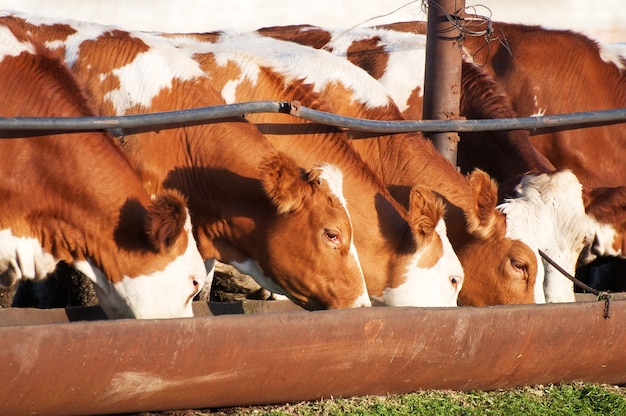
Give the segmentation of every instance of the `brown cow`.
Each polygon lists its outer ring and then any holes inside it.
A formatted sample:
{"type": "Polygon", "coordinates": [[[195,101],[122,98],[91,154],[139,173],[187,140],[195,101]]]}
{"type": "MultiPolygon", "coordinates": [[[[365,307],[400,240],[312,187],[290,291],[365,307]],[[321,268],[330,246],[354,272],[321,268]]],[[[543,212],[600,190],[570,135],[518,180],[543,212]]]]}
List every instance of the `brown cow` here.
{"type": "MultiPolygon", "coordinates": [[[[342,174],[336,167],[325,164],[314,167],[304,175],[292,159],[277,151],[252,125],[241,118],[235,118],[227,122],[130,134],[120,138],[119,142],[150,193],[165,189],[177,189],[187,197],[199,250],[206,262],[210,280],[215,259],[231,264],[251,275],[267,289],[286,295],[299,305],[310,309],[366,306],[370,304],[352,237],[353,231],[342,193],[342,174]]],[[[11,21],[23,27],[41,41],[49,44],[57,55],[63,57],[77,76],[100,115],[117,115],[164,111],[222,104],[221,98],[212,90],[199,66],[185,54],[152,36],[100,25],[25,16],[4,16],[0,21],[11,21]]]]}
{"type": "MultiPolygon", "coordinates": [[[[204,284],[204,266],[192,233],[190,219],[183,199],[177,191],[166,191],[150,197],[128,161],[108,134],[100,133],[54,134],[41,130],[28,137],[21,137],[25,132],[0,130],[0,175],[3,179],[0,184],[0,272],[4,284],[11,285],[21,279],[44,279],[60,260],[72,264],[92,281],[103,310],[110,318],[167,318],[192,316],[191,300],[204,284]]],[[[61,61],[50,56],[46,50],[9,21],[0,26],[0,86],[3,98],[0,104],[0,116],[5,117],[69,117],[92,116],[93,112],[72,74],[61,61]]]]}
{"type": "MultiPolygon", "coordinates": [[[[532,302],[536,263],[534,254],[522,243],[505,238],[505,217],[494,209],[497,198],[495,184],[483,173],[477,172],[466,179],[435,151],[434,147],[420,135],[401,135],[359,138],[352,141],[353,145],[373,169],[381,175],[396,197],[407,204],[409,187],[419,184],[433,189],[449,201],[447,217],[450,238],[465,268],[466,282],[460,296],[464,304],[487,304],[532,302]],[[486,252],[493,252],[489,258],[494,264],[485,263],[486,252]],[[498,280],[509,280],[510,286],[498,284],[498,280]],[[477,292],[475,296],[470,295],[471,290],[477,292]]],[[[215,81],[229,102],[265,99],[299,99],[304,105],[351,116],[385,120],[402,119],[401,115],[380,85],[361,70],[344,61],[324,52],[294,44],[261,37],[256,34],[231,34],[209,33],[189,35],[165,35],[181,48],[194,52],[206,71],[215,81]],[[297,96],[293,91],[297,85],[301,86],[297,96]]],[[[310,140],[284,140],[293,150],[313,147],[310,140]]],[[[277,134],[273,127],[261,125],[263,132],[277,134]]]]}

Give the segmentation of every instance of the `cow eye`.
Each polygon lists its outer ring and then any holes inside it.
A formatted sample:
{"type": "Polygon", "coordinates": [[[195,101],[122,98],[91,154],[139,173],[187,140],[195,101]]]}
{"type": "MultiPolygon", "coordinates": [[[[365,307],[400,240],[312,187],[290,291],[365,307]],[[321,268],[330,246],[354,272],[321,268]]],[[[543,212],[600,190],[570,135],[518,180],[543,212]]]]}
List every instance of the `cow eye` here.
{"type": "Polygon", "coordinates": [[[511,261],[511,265],[515,271],[523,275],[526,275],[527,269],[527,264],[523,262],[518,260],[512,259],[511,261]]]}
{"type": "Polygon", "coordinates": [[[324,240],[335,249],[339,249],[342,245],[341,236],[340,232],[332,229],[325,228],[323,234],[324,240]]]}
{"type": "Polygon", "coordinates": [[[337,241],[339,238],[339,233],[335,231],[327,229],[324,229],[324,233],[325,237],[331,241],[337,241]]]}

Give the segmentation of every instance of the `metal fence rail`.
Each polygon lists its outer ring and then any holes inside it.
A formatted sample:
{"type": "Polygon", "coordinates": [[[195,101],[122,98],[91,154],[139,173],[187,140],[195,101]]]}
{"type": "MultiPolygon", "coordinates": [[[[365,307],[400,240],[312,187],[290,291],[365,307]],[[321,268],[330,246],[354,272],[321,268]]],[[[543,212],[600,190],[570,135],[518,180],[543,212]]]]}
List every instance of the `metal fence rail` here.
{"type": "Polygon", "coordinates": [[[620,109],[531,117],[476,120],[435,120],[431,121],[411,120],[385,121],[353,118],[315,110],[302,106],[296,101],[287,102],[275,101],[258,101],[175,111],[125,116],[104,116],[59,118],[41,117],[0,117],[0,137],[7,137],[6,131],[11,131],[10,137],[30,136],[39,132],[67,132],[111,130],[115,133],[159,130],[184,126],[216,122],[245,114],[264,113],[285,113],[322,124],[354,130],[379,133],[422,132],[470,132],[474,131],[563,129],[581,128],[626,122],[626,108],[620,109]]]}

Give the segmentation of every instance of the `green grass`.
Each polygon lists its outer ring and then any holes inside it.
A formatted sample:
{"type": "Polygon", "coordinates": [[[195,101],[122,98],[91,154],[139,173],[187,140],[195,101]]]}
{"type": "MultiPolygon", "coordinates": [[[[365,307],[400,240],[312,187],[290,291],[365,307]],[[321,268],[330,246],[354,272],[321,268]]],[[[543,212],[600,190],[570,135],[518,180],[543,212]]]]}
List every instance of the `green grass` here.
{"type": "Polygon", "coordinates": [[[169,413],[178,416],[236,415],[275,416],[340,416],[345,415],[370,416],[421,415],[483,416],[507,415],[505,416],[528,415],[547,416],[626,415],[626,390],[614,386],[578,383],[571,384],[540,386],[489,392],[424,391],[410,394],[381,397],[375,396],[341,399],[332,399],[310,402],[272,406],[243,407],[205,411],[198,410],[194,411],[169,413]]]}

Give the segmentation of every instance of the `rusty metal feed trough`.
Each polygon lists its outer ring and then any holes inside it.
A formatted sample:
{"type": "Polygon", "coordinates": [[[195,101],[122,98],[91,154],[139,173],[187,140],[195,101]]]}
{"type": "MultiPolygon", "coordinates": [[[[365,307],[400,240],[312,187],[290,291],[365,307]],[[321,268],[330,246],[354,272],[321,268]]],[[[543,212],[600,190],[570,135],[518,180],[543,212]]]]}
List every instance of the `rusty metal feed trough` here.
{"type": "Polygon", "coordinates": [[[626,384],[626,300],[612,301],[611,318],[604,318],[604,302],[582,302],[563,304],[449,308],[371,308],[352,310],[307,312],[282,302],[260,303],[264,311],[250,311],[245,304],[234,305],[240,310],[218,311],[219,304],[212,305],[214,317],[205,304],[196,304],[196,317],[166,320],[104,320],[100,309],[32,310],[6,309],[0,311],[0,369],[0,414],[79,415],[279,403],[345,396],[403,393],[424,389],[486,390],[578,380],[602,383],[626,384]]]}

